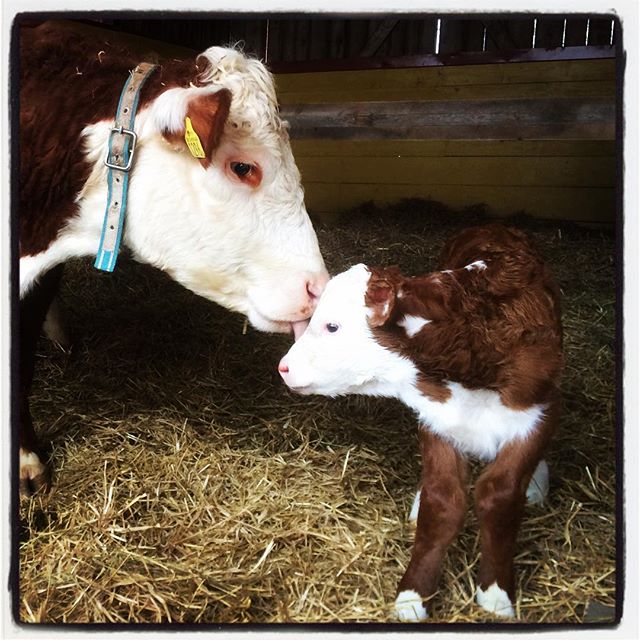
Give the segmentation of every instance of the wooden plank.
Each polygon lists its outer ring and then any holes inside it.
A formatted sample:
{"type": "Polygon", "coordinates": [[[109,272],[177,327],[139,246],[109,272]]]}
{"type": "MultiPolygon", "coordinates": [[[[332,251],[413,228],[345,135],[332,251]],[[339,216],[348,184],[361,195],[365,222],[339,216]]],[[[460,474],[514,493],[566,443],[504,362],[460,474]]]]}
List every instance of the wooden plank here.
{"type": "Polygon", "coordinates": [[[403,185],[350,185],[348,189],[341,184],[332,185],[304,182],[306,207],[312,214],[340,212],[369,201],[380,205],[393,203],[405,198],[432,198],[456,209],[481,204],[487,205],[490,215],[505,216],[522,213],[544,219],[567,220],[585,222],[613,222],[615,214],[615,190],[611,188],[521,187],[507,187],[448,185],[414,185],[410,187],[403,185]]]}
{"type": "Polygon", "coordinates": [[[292,148],[296,159],[319,157],[337,157],[350,158],[356,161],[360,158],[395,157],[473,157],[481,159],[488,157],[546,157],[609,158],[613,161],[616,151],[615,141],[569,140],[397,140],[380,141],[366,140],[359,141],[346,140],[292,140],[292,148]]]}
{"type": "Polygon", "coordinates": [[[288,20],[284,20],[281,24],[282,52],[282,60],[287,61],[291,61],[295,60],[295,24],[288,20]]]}
{"type": "Polygon", "coordinates": [[[328,23],[326,20],[312,19],[310,27],[310,49],[309,58],[312,60],[322,59],[328,57],[328,23]]]}
{"type": "Polygon", "coordinates": [[[541,139],[546,138],[611,139],[615,138],[615,102],[609,98],[579,98],[515,100],[408,102],[361,102],[357,103],[290,105],[282,107],[282,116],[291,123],[291,138],[378,139],[398,138],[431,139],[496,139],[514,138],[541,139]]]}
{"type": "Polygon", "coordinates": [[[510,84],[609,81],[615,80],[615,60],[605,59],[603,60],[584,60],[553,62],[498,64],[456,67],[433,67],[414,69],[381,69],[350,71],[334,71],[311,73],[287,74],[277,74],[279,85],[283,94],[291,91],[300,92],[305,90],[322,91],[328,94],[346,86],[355,92],[359,91],[384,90],[393,87],[397,89],[421,87],[425,91],[428,87],[441,86],[454,86],[510,84]]]}
{"type": "Polygon", "coordinates": [[[330,20],[330,32],[329,55],[330,58],[340,58],[344,57],[344,20],[330,20]]]}
{"type": "Polygon", "coordinates": [[[368,20],[356,19],[347,21],[347,44],[345,54],[348,57],[353,57],[357,56],[366,44],[368,37],[368,20]]]}
{"type": "Polygon", "coordinates": [[[500,157],[386,157],[360,158],[356,161],[349,157],[306,157],[297,156],[297,164],[306,182],[334,184],[341,183],[350,189],[352,185],[382,182],[389,185],[453,185],[545,187],[615,187],[615,160],[611,158],[500,157]]]}
{"type": "Polygon", "coordinates": [[[506,99],[556,97],[558,98],[571,97],[609,96],[613,98],[616,94],[615,80],[605,81],[549,83],[504,84],[484,85],[418,87],[404,88],[391,85],[383,89],[364,91],[350,89],[347,81],[329,92],[323,89],[294,92],[279,92],[280,105],[291,105],[301,103],[337,103],[357,101],[378,101],[447,100],[506,99]]]}

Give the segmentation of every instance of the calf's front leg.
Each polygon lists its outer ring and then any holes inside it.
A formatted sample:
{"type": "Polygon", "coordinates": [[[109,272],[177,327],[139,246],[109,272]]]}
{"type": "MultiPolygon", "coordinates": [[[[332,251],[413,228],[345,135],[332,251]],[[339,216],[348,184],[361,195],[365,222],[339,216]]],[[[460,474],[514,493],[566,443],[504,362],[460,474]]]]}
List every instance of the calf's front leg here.
{"type": "Polygon", "coordinates": [[[466,497],[467,463],[463,456],[448,442],[422,427],[420,433],[422,464],[421,492],[414,545],[409,565],[399,585],[395,606],[396,616],[403,621],[419,621],[428,618],[423,601],[436,592],[442,561],[448,547],[462,527],[466,510],[466,497]]]}

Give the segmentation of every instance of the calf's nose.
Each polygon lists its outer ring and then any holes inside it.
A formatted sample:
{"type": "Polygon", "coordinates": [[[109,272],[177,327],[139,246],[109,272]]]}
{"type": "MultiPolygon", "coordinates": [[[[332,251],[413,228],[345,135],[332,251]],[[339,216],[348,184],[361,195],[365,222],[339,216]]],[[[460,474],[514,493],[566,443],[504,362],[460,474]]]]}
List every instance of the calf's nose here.
{"type": "Polygon", "coordinates": [[[280,362],[278,368],[279,372],[284,379],[285,375],[289,373],[289,369],[288,365],[286,361],[286,357],[284,357],[280,362]]]}

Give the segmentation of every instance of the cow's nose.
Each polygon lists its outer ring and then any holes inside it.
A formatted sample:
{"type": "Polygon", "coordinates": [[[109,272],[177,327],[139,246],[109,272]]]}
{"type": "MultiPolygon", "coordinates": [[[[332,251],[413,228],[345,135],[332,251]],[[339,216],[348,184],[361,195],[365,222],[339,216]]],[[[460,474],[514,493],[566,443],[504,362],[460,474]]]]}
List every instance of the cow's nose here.
{"type": "Polygon", "coordinates": [[[329,275],[325,272],[314,276],[307,281],[306,288],[309,298],[313,301],[320,297],[329,279],[329,275]]]}

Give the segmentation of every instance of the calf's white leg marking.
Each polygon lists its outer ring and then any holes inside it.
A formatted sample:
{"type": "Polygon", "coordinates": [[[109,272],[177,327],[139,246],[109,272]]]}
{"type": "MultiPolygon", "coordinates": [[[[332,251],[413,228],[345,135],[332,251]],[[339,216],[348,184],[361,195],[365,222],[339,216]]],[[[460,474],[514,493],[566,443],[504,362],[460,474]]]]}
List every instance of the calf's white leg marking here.
{"type": "Polygon", "coordinates": [[[532,477],[526,492],[526,496],[528,504],[543,504],[549,492],[549,470],[548,465],[545,460],[541,460],[538,465],[532,477]]]}
{"type": "Polygon", "coordinates": [[[421,492],[421,488],[416,493],[408,518],[409,522],[413,523],[417,523],[418,516],[420,504],[421,492]]]}
{"type": "Polygon", "coordinates": [[[479,606],[488,611],[503,617],[512,618],[516,616],[511,602],[507,593],[494,582],[488,587],[486,591],[481,589],[478,585],[476,596],[476,600],[479,606]]]}
{"type": "Polygon", "coordinates": [[[412,590],[406,590],[399,593],[395,602],[395,612],[398,619],[403,622],[417,622],[422,621],[428,618],[427,612],[423,604],[421,596],[416,592],[412,590]]]}

